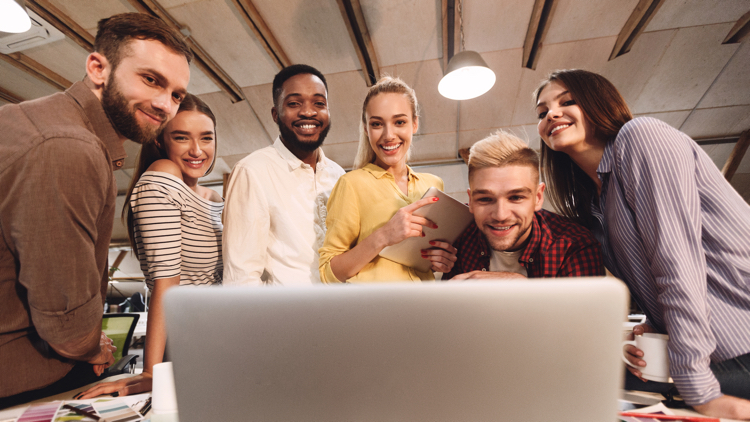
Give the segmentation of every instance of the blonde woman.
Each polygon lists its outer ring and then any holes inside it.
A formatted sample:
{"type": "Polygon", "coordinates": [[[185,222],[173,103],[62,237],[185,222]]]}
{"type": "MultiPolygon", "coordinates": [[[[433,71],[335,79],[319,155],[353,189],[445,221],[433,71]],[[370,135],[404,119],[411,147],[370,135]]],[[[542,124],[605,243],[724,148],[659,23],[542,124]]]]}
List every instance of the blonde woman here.
{"type": "Polygon", "coordinates": [[[422,217],[413,215],[414,211],[437,201],[434,197],[420,199],[431,186],[443,190],[443,181],[434,175],[414,172],[407,164],[412,138],[418,129],[418,103],[414,91],[399,78],[385,77],[370,89],[364,101],[360,129],[360,142],[353,170],[339,179],[328,200],[327,232],[324,244],[320,251],[320,272],[323,283],[386,281],[415,281],[434,280],[433,271],[450,272],[456,259],[456,249],[446,242],[432,241],[433,248],[422,250],[422,257],[431,261],[431,271],[422,272],[378,256],[382,249],[411,237],[424,236],[422,227],[435,227],[434,223],[422,217]]]}

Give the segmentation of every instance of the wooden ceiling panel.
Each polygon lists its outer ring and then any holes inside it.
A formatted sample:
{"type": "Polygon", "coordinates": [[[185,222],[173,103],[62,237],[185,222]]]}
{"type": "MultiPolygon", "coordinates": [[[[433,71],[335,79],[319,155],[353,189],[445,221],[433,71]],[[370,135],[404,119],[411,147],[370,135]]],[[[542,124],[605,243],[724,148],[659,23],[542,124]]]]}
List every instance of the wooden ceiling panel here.
{"type": "Polygon", "coordinates": [[[439,81],[443,76],[440,59],[403,64],[384,69],[380,68],[383,73],[400,77],[415,90],[422,110],[420,120],[419,134],[440,133],[451,132],[455,133],[457,128],[457,115],[458,105],[457,101],[448,99],[439,94],[437,89],[439,81]]]}
{"type": "Polygon", "coordinates": [[[273,106],[272,92],[272,83],[270,83],[243,88],[244,93],[251,106],[256,113],[258,118],[269,135],[272,140],[274,140],[278,134],[278,128],[272,117],[271,110],[273,106]]]}
{"type": "Polygon", "coordinates": [[[23,51],[23,53],[38,62],[43,63],[48,68],[71,82],[79,81],[83,79],[85,75],[85,64],[89,53],[69,38],[36,47],[23,51]]]}
{"type": "Polygon", "coordinates": [[[745,105],[750,104],[750,42],[743,42],[740,46],[727,65],[705,94],[698,106],[700,108],[716,107],[734,105],[745,105]]]}
{"type": "MultiPolygon", "coordinates": [[[[661,58],[675,35],[676,31],[661,31],[641,34],[631,51],[605,63],[601,69],[602,74],[616,86],[632,109],[659,63],[661,58]]],[[[640,111],[633,110],[634,114],[640,111]]]]}
{"type": "Polygon", "coordinates": [[[217,92],[222,90],[200,69],[193,63],[190,64],[190,82],[188,86],[188,91],[193,94],[197,95],[201,94],[217,92]]]}
{"type": "Polygon", "coordinates": [[[750,10],[750,3],[746,0],[666,0],[662,7],[647,26],[646,31],[652,31],[702,25],[732,22],[736,22],[743,14],[750,10]]]}
{"type": "Polygon", "coordinates": [[[457,154],[458,148],[456,148],[457,142],[455,131],[447,133],[441,133],[419,134],[415,135],[412,140],[412,151],[410,163],[415,164],[429,162],[435,162],[455,160],[460,160],[457,154]]]}
{"type": "Polygon", "coordinates": [[[444,183],[444,191],[455,198],[468,203],[467,189],[469,188],[468,181],[468,166],[461,162],[455,164],[420,166],[414,166],[415,172],[429,173],[440,177],[444,183]],[[466,199],[458,199],[462,194],[466,199]]]}
{"type": "Polygon", "coordinates": [[[363,83],[362,74],[358,71],[326,75],[329,88],[329,105],[331,116],[332,128],[325,143],[337,143],[356,142],[359,138],[359,123],[361,119],[361,111],[363,102],[368,90],[367,86],[363,83]]]}
{"type": "Polygon", "coordinates": [[[638,113],[691,109],[695,107],[728,61],[739,47],[738,44],[721,45],[722,40],[734,24],[720,24],[679,29],[664,54],[638,99],[632,104],[634,110],[638,113]]]}
{"type": "Polygon", "coordinates": [[[188,27],[193,37],[240,87],[256,85],[271,81],[277,70],[276,66],[250,30],[245,28],[244,24],[236,15],[236,11],[225,0],[203,0],[165,9],[178,22],[188,27]]]}
{"type": "Polygon", "coordinates": [[[469,148],[478,141],[483,139],[496,131],[501,129],[515,135],[525,142],[530,148],[538,150],[540,141],[537,131],[537,124],[529,124],[525,125],[487,128],[481,129],[461,131],[459,135],[459,149],[469,148]]]}
{"type": "Polygon", "coordinates": [[[98,0],[94,1],[88,0],[47,0],[62,12],[67,15],[92,35],[96,34],[98,21],[102,19],[119,13],[136,12],[134,8],[128,4],[127,0],[98,0]]]}
{"type": "MultiPolygon", "coordinates": [[[[336,0],[327,0],[314,2],[299,0],[252,0],[254,4],[264,19],[277,40],[293,63],[301,63],[313,66],[325,74],[356,70],[360,68],[358,57],[352,44],[336,0]]],[[[272,77],[264,82],[272,82],[272,77]]]]}
{"type": "Polygon", "coordinates": [[[530,93],[526,97],[518,95],[519,83],[521,79],[522,71],[521,63],[523,51],[520,47],[516,49],[481,54],[489,67],[495,72],[497,80],[489,92],[477,98],[457,102],[460,106],[460,130],[467,130],[502,127],[510,125],[516,101],[524,102],[531,111],[530,93]]]}
{"type": "MultiPolygon", "coordinates": [[[[737,172],[732,179],[731,184],[743,198],[746,202],[750,203],[750,173],[743,173],[737,172]]],[[[748,161],[747,157],[743,160],[748,161]]]]}
{"type": "Polygon", "coordinates": [[[635,117],[652,117],[663,121],[667,123],[676,129],[680,129],[687,118],[690,114],[692,110],[685,110],[681,111],[676,111],[653,113],[638,114],[634,114],[635,117]]]}
{"type": "Polygon", "coordinates": [[[219,156],[242,154],[246,154],[271,144],[272,140],[253,113],[248,102],[244,101],[232,104],[227,95],[222,92],[199,95],[209,106],[217,118],[217,135],[219,156]]]}
{"type": "Polygon", "coordinates": [[[502,2],[489,2],[485,4],[481,2],[464,2],[463,20],[464,24],[465,45],[467,50],[477,51],[481,53],[502,50],[523,48],[526,32],[534,2],[526,0],[513,0],[502,2]]]}
{"type": "Polygon", "coordinates": [[[616,36],[611,37],[591,39],[581,41],[555,44],[546,44],[541,54],[536,70],[523,69],[511,125],[516,126],[537,123],[537,119],[533,106],[532,94],[539,84],[550,72],[560,69],[580,68],[599,73],[605,65],[611,51],[616,36]]]}
{"type": "Polygon", "coordinates": [[[638,0],[603,1],[599,0],[557,0],[556,7],[549,30],[545,39],[545,45],[557,43],[618,35],[623,26],[637,4],[638,0]]]}
{"type": "Polygon", "coordinates": [[[737,135],[746,130],[750,129],[750,105],[736,106],[694,110],[679,129],[694,138],[714,138],[737,135]]]}
{"type": "Polygon", "coordinates": [[[440,0],[360,0],[367,24],[376,52],[382,74],[382,67],[398,64],[442,58],[442,16],[440,0]]]}
{"type": "Polygon", "coordinates": [[[29,100],[34,99],[55,93],[60,91],[60,90],[20,70],[7,62],[0,60],[0,87],[10,92],[10,93],[23,100],[29,100]]]}

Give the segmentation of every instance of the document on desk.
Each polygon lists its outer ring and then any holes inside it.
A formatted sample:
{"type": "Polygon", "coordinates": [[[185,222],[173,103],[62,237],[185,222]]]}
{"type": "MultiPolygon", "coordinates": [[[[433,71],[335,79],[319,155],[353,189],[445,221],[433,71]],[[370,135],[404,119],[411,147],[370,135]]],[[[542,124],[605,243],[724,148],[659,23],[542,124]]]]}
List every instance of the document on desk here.
{"type": "Polygon", "coordinates": [[[144,419],[142,415],[133,409],[120,399],[99,399],[93,402],[93,405],[99,415],[107,420],[107,422],[129,422],[140,421],[144,419]]]}
{"type": "Polygon", "coordinates": [[[62,401],[55,401],[51,402],[41,403],[29,406],[17,420],[17,422],[52,422],[63,403],[62,401]]]}

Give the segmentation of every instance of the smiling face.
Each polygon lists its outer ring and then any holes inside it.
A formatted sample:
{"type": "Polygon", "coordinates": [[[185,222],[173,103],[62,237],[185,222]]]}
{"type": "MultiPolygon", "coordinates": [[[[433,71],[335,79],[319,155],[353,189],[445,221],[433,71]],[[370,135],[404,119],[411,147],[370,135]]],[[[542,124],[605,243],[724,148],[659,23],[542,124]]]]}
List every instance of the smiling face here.
{"type": "Polygon", "coordinates": [[[186,185],[193,186],[200,177],[204,176],[213,163],[216,145],[214,124],[210,117],[198,111],[191,110],[178,113],[167,125],[162,135],[163,147],[167,154],[167,158],[173,162],[179,167],[186,185]]]}
{"type": "Polygon", "coordinates": [[[186,94],[190,75],[189,66],[185,56],[174,52],[158,41],[137,39],[129,42],[125,55],[114,70],[108,76],[102,92],[102,105],[116,130],[122,135],[138,143],[154,138],[176,114],[180,103],[186,94]]]}
{"type": "Polygon", "coordinates": [[[281,138],[285,145],[293,152],[297,150],[306,151],[315,151],[323,142],[330,128],[330,118],[327,100],[327,91],[321,79],[311,74],[299,74],[290,78],[283,83],[280,98],[275,99],[277,105],[272,108],[272,117],[279,127],[281,138]]]}
{"type": "Polygon", "coordinates": [[[418,120],[413,117],[411,104],[405,95],[393,93],[383,93],[371,98],[366,108],[365,117],[370,145],[376,156],[374,163],[382,168],[388,170],[405,165],[408,151],[410,147],[413,135],[418,131],[418,120]]]}
{"type": "Polygon", "coordinates": [[[470,177],[469,206],[478,227],[484,235],[492,249],[498,251],[515,251],[524,247],[530,235],[535,211],[542,209],[544,184],[538,182],[538,172],[535,168],[525,165],[508,165],[501,167],[489,167],[475,170],[470,177]]]}
{"type": "Polygon", "coordinates": [[[545,144],[555,151],[564,152],[568,154],[580,152],[590,146],[598,143],[594,138],[594,129],[586,120],[582,110],[565,86],[553,80],[541,91],[537,103],[536,111],[539,117],[538,132],[545,144]]]}

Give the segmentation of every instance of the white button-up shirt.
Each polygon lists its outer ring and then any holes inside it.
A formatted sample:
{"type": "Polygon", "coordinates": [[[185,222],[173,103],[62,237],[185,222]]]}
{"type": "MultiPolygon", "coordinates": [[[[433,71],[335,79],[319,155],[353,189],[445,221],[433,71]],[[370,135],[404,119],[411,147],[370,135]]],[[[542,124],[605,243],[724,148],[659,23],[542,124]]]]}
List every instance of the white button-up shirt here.
{"type": "Polygon", "coordinates": [[[315,170],[292,154],[278,137],[273,145],[254,152],[237,163],[232,172],[225,196],[223,248],[225,285],[307,285],[320,282],[318,249],[322,246],[325,235],[326,206],[331,190],[344,171],[338,164],[325,157],[321,149],[315,170]]]}

